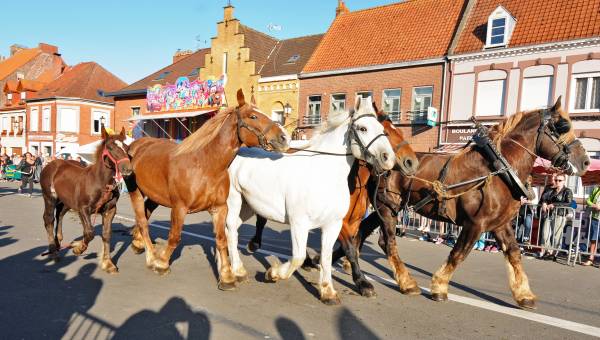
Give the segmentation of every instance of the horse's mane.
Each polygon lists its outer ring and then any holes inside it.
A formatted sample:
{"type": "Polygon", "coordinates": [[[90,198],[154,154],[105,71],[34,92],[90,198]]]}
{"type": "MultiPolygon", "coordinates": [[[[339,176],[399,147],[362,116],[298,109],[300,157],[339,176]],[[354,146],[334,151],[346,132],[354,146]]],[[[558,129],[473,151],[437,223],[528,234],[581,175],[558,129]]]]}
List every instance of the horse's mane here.
{"type": "Polygon", "coordinates": [[[175,154],[179,155],[190,152],[196,151],[202,148],[212,141],[219,133],[221,128],[234,109],[230,108],[231,109],[224,110],[220,112],[206,122],[196,131],[182,141],[176,149],[175,154]]]}

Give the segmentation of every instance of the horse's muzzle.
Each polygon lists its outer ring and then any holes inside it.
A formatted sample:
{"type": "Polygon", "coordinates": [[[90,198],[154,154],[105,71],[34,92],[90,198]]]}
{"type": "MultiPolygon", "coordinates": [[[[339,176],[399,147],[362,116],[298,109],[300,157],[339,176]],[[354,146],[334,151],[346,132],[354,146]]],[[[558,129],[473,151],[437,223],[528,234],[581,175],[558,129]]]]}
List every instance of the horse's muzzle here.
{"type": "Polygon", "coordinates": [[[289,138],[284,132],[275,138],[269,140],[269,144],[273,149],[275,151],[283,152],[288,150],[289,148],[289,138]]]}
{"type": "Polygon", "coordinates": [[[399,171],[403,174],[407,176],[411,176],[416,174],[417,171],[419,166],[419,162],[417,158],[415,157],[400,157],[402,158],[397,158],[396,164],[394,166],[393,170],[399,171]]]}

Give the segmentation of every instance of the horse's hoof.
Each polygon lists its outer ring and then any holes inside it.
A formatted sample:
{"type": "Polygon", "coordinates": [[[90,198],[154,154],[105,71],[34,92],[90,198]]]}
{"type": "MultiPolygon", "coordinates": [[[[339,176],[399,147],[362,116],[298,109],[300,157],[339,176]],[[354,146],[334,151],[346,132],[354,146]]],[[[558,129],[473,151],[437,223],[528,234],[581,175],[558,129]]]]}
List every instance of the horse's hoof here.
{"type": "Polygon", "coordinates": [[[321,298],[321,302],[325,304],[330,306],[339,305],[341,304],[341,302],[340,298],[336,295],[336,296],[329,298],[321,298]]]}
{"type": "Polygon", "coordinates": [[[534,299],[524,299],[522,300],[517,302],[520,308],[524,309],[533,310],[537,309],[534,299]]]}
{"type": "Polygon", "coordinates": [[[363,281],[358,283],[358,287],[361,295],[368,298],[375,297],[376,293],[372,284],[366,281],[363,281]]]}
{"type": "Polygon", "coordinates": [[[260,244],[251,240],[252,241],[249,241],[246,248],[249,253],[254,253],[260,248],[260,244]]]}
{"type": "Polygon", "coordinates": [[[114,264],[111,266],[103,266],[102,268],[106,273],[111,274],[116,274],[118,273],[118,269],[114,264]]]}
{"type": "Polygon", "coordinates": [[[245,283],[249,282],[248,274],[246,272],[246,274],[238,276],[237,274],[236,277],[236,281],[240,283],[245,283]]]}
{"type": "Polygon", "coordinates": [[[171,270],[170,267],[171,266],[165,267],[159,267],[155,265],[150,268],[153,270],[153,271],[161,276],[164,276],[169,274],[171,270]]]}
{"type": "Polygon", "coordinates": [[[143,253],[145,249],[142,246],[142,248],[135,246],[132,242],[131,247],[131,248],[135,254],[139,254],[143,253]]]}
{"type": "Polygon", "coordinates": [[[404,295],[413,296],[420,295],[421,293],[421,289],[417,286],[413,286],[406,289],[404,289],[400,288],[400,292],[404,295]]]}
{"type": "Polygon", "coordinates": [[[431,296],[432,300],[439,302],[443,302],[448,300],[448,298],[447,293],[432,293],[431,296]]]}
{"type": "Polygon", "coordinates": [[[265,280],[268,282],[277,282],[279,279],[280,278],[273,273],[273,268],[269,268],[266,273],[265,276],[265,280]]]}
{"type": "Polygon", "coordinates": [[[231,291],[236,290],[236,283],[234,282],[224,282],[220,281],[218,284],[218,289],[224,291],[231,291]]]}

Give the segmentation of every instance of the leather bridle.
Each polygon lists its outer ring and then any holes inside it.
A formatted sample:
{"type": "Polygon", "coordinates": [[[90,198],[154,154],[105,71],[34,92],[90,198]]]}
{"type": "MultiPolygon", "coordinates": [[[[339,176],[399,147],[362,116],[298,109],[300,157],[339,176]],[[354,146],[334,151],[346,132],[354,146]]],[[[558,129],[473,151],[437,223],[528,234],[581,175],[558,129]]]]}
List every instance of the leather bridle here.
{"type": "Polygon", "coordinates": [[[354,128],[354,123],[360,119],[366,117],[373,117],[373,114],[362,114],[355,118],[353,117],[350,125],[349,132],[349,137],[354,139],[354,140],[358,145],[361,150],[364,160],[369,155],[373,157],[375,156],[368,150],[371,146],[376,140],[382,137],[386,137],[386,134],[384,133],[379,134],[372,139],[369,143],[365,145],[358,136],[358,134],[355,127],[354,128]]]}
{"type": "Polygon", "coordinates": [[[115,176],[114,175],[115,180],[120,180],[122,177],[121,173],[119,169],[119,164],[126,161],[130,161],[129,157],[124,157],[118,160],[115,159],[110,153],[106,147],[105,145],[101,156],[102,158],[103,164],[110,168],[110,167],[105,160],[105,157],[109,157],[107,158],[114,164],[115,176]]]}
{"type": "Polygon", "coordinates": [[[241,144],[243,144],[240,133],[241,133],[241,129],[246,129],[252,133],[257,137],[259,144],[263,149],[267,149],[269,146],[274,147],[271,143],[267,141],[267,137],[266,136],[269,131],[278,124],[274,121],[271,121],[265,128],[263,131],[261,131],[247,124],[242,118],[238,107],[235,110],[237,117],[237,130],[238,138],[241,144]]]}
{"type": "Polygon", "coordinates": [[[577,143],[581,143],[575,139],[575,140],[567,144],[567,143],[560,142],[560,135],[551,121],[551,113],[550,109],[545,109],[540,112],[541,120],[536,137],[535,154],[539,155],[542,141],[541,136],[544,135],[548,136],[559,150],[551,159],[552,166],[562,170],[566,170],[570,167],[569,162],[569,158],[571,147],[577,143]]]}

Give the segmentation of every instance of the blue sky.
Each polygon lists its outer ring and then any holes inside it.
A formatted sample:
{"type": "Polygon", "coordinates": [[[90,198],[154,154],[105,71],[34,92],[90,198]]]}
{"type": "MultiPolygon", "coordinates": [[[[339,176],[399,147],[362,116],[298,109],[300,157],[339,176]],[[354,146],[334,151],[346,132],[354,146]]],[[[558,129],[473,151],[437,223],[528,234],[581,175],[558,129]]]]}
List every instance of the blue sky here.
{"type": "MultiPolygon", "coordinates": [[[[96,61],[126,82],[131,83],[169,64],[176,49],[195,49],[209,46],[210,40],[216,34],[216,22],[223,19],[223,6],[227,5],[227,0],[162,0],[107,0],[101,1],[79,0],[31,0],[27,1],[7,1],[2,3],[2,29],[0,33],[0,55],[8,56],[10,44],[16,43],[31,47],[41,42],[57,45],[67,63],[72,65],[84,61],[96,61]]],[[[267,33],[269,24],[280,25],[283,30],[270,32],[274,37],[285,38],[325,32],[335,15],[337,0],[306,0],[302,1],[260,0],[232,0],[235,10],[235,16],[248,26],[267,33]]],[[[397,2],[399,0],[347,0],[346,4],[352,10],[360,9],[397,2]]]]}

